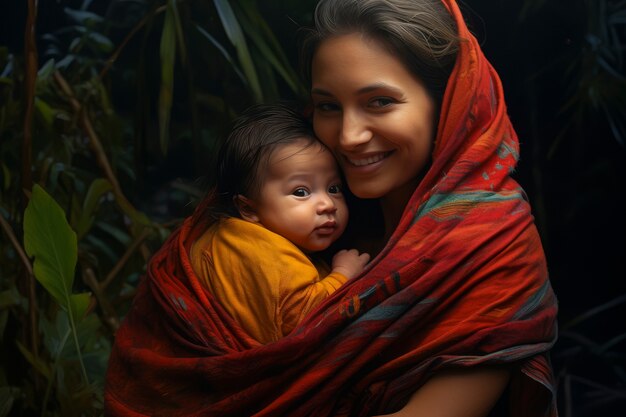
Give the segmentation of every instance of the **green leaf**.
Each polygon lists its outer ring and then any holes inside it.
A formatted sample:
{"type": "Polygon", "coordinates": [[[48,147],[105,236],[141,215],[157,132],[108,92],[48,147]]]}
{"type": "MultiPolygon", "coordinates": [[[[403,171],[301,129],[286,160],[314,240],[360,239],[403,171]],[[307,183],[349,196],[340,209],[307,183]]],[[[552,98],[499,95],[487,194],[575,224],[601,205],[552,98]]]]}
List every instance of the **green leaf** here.
{"type": "Polygon", "coordinates": [[[103,195],[108,192],[112,191],[113,187],[109,181],[102,178],[100,178],[93,181],[90,186],[84,201],[81,213],[77,223],[77,230],[78,240],[80,240],[90,229],[95,218],[95,212],[103,195]]]}
{"type": "Polygon", "coordinates": [[[231,65],[235,72],[244,83],[246,82],[245,76],[241,72],[237,66],[234,60],[227,51],[214,37],[201,27],[198,25],[196,25],[197,30],[212,43],[231,65]]]}
{"type": "Polygon", "coordinates": [[[298,81],[298,77],[293,70],[278,41],[264,19],[254,6],[254,3],[243,2],[240,6],[242,7],[249,21],[242,21],[243,27],[249,37],[260,51],[265,60],[269,61],[273,68],[280,74],[294,93],[302,92],[304,88],[298,81]],[[257,26],[260,31],[257,31],[257,26]]]}
{"type": "Polygon", "coordinates": [[[30,257],[34,257],[34,275],[37,280],[56,300],[66,311],[70,311],[71,306],[70,301],[71,292],[77,260],[77,242],[76,233],[71,229],[61,208],[47,192],[38,185],[34,185],[31,197],[24,214],[24,243],[26,252],[30,257]]]}
{"type": "Polygon", "coordinates": [[[181,61],[186,64],[187,58],[187,53],[185,44],[185,40],[182,28],[183,26],[181,22],[180,16],[178,12],[178,8],[176,4],[176,0],[172,4],[172,8],[175,27],[176,37],[178,43],[177,44],[180,51],[181,61]]]}
{"type": "Polygon", "coordinates": [[[96,23],[102,22],[104,19],[100,16],[92,12],[79,10],[75,10],[67,7],[63,11],[76,22],[80,24],[86,25],[90,25],[96,23]]]}
{"type": "Polygon", "coordinates": [[[72,294],[70,298],[70,305],[71,311],[73,316],[76,321],[80,321],[84,317],[86,313],[90,303],[91,297],[90,293],[81,293],[79,294],[72,294]]]}
{"type": "Polygon", "coordinates": [[[252,58],[248,50],[248,47],[243,32],[232,8],[227,0],[213,0],[226,33],[231,42],[235,47],[237,51],[239,60],[247,79],[248,83],[257,102],[262,102],[263,96],[259,81],[252,58]]]}
{"type": "Polygon", "coordinates": [[[159,97],[159,127],[161,151],[165,155],[167,151],[169,139],[169,130],[173,93],[174,67],[176,51],[175,4],[175,0],[168,0],[163,29],[161,37],[160,50],[161,72],[161,83],[159,97]]]}
{"type": "Polygon", "coordinates": [[[38,97],[35,97],[35,107],[45,123],[48,128],[51,128],[56,115],[56,112],[44,101],[38,97]]]}
{"type": "Polygon", "coordinates": [[[38,74],[38,80],[41,80],[50,78],[56,69],[54,59],[50,59],[39,69],[38,74]]]}
{"type": "Polygon", "coordinates": [[[87,36],[89,40],[93,43],[98,46],[99,50],[103,52],[108,53],[112,52],[115,47],[112,41],[107,37],[99,33],[95,32],[90,32],[87,36]]]}

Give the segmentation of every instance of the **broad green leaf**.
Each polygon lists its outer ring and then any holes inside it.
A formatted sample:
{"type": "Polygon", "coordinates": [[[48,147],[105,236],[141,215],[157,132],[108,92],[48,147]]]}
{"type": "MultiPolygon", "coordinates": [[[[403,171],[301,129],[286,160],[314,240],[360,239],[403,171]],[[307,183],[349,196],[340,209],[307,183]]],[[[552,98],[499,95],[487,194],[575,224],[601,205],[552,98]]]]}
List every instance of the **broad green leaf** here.
{"type": "Polygon", "coordinates": [[[24,215],[24,243],[26,252],[30,257],[34,257],[34,276],[67,312],[70,308],[70,299],[77,257],[77,241],[75,232],[70,228],[63,211],[50,195],[39,185],[35,185],[24,215]]]}
{"type": "Polygon", "coordinates": [[[100,178],[93,181],[90,186],[84,201],[80,216],[77,223],[77,237],[79,241],[90,229],[95,218],[95,212],[103,195],[108,192],[110,192],[113,188],[111,184],[107,179],[100,178]]]}
{"type": "Polygon", "coordinates": [[[248,84],[251,89],[256,101],[261,102],[263,98],[262,92],[253,61],[248,49],[244,34],[232,8],[227,0],[213,0],[226,33],[231,42],[235,47],[237,51],[240,63],[247,78],[248,84]]]}
{"type": "Polygon", "coordinates": [[[79,322],[85,315],[89,306],[91,297],[89,293],[81,293],[79,294],[72,294],[70,298],[70,305],[72,314],[75,320],[79,322]]]}
{"type": "Polygon", "coordinates": [[[161,39],[160,48],[161,74],[161,83],[159,97],[159,129],[161,150],[164,155],[167,153],[169,138],[169,129],[172,103],[173,91],[174,69],[176,50],[175,7],[175,0],[168,0],[161,39]]]}

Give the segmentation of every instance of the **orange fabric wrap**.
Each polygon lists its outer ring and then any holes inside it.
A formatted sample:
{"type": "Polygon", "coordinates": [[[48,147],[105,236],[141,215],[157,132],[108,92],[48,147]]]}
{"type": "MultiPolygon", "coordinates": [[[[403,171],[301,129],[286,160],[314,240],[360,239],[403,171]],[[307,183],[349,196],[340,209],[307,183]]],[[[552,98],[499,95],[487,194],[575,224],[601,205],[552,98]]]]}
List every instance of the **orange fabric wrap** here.
{"type": "Polygon", "coordinates": [[[329,295],[347,281],[346,277],[337,273],[328,274],[327,268],[320,273],[307,256],[291,242],[259,225],[236,218],[224,219],[208,229],[192,246],[190,260],[199,279],[250,336],[262,343],[275,341],[290,333],[303,318],[329,295]]]}

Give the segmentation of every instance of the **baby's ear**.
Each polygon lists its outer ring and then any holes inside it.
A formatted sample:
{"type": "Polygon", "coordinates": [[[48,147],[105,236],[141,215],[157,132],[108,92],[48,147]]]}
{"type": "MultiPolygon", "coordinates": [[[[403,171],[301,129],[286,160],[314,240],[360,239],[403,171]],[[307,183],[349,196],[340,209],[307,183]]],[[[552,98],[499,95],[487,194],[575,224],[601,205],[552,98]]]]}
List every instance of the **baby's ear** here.
{"type": "Polygon", "coordinates": [[[244,220],[248,221],[259,224],[260,220],[254,208],[254,203],[246,197],[242,195],[234,195],[233,198],[233,202],[238,211],[240,215],[244,220]]]}

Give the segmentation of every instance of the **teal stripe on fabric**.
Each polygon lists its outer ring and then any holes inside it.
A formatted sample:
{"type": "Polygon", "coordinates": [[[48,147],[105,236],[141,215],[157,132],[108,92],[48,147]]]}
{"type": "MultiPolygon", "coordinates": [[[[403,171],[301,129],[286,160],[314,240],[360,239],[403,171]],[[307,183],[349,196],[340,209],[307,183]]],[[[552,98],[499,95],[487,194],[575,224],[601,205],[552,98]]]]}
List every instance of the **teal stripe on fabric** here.
{"type": "Polygon", "coordinates": [[[413,223],[428,214],[434,210],[442,208],[446,206],[466,202],[473,202],[477,203],[488,202],[497,202],[513,200],[524,200],[523,194],[518,191],[504,194],[491,191],[472,191],[474,192],[459,193],[435,194],[418,209],[413,220],[413,223]]]}
{"type": "Polygon", "coordinates": [[[367,321],[371,321],[386,320],[393,319],[402,315],[402,313],[406,311],[409,305],[395,305],[391,306],[378,306],[366,312],[362,317],[357,320],[357,322],[367,321]]]}
{"type": "Polygon", "coordinates": [[[519,159],[519,153],[511,146],[505,142],[502,142],[499,147],[497,153],[498,151],[498,156],[502,159],[506,158],[509,155],[513,155],[514,158],[517,162],[519,159]]]}
{"type": "Polygon", "coordinates": [[[537,307],[541,305],[547,293],[551,288],[550,284],[548,280],[546,280],[543,285],[539,288],[537,292],[530,297],[518,311],[514,314],[513,319],[517,320],[522,318],[533,312],[537,307]]]}
{"type": "MultiPolygon", "coordinates": [[[[413,307],[412,311],[408,314],[417,315],[421,313],[421,312],[425,310],[426,305],[434,303],[438,301],[438,298],[427,298],[418,303],[416,307],[413,307]]],[[[388,329],[379,336],[379,338],[393,338],[401,336],[405,331],[407,329],[397,329],[397,325],[394,329],[388,329]]]]}

